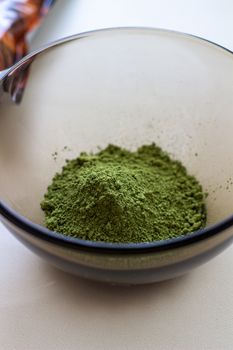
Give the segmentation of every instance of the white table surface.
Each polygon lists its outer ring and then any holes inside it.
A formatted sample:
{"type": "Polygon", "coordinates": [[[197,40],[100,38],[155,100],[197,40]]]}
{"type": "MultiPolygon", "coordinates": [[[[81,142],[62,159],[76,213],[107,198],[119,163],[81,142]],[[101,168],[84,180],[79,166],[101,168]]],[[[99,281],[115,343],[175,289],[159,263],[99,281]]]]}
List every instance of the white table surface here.
{"type": "MultiPolygon", "coordinates": [[[[132,349],[181,350],[222,350],[233,349],[233,246],[209,263],[195,270],[190,274],[175,280],[147,286],[131,287],[114,287],[85,281],[59,271],[40,259],[25,248],[0,224],[0,350],[59,350],[63,349],[98,350],[132,349]]],[[[191,1],[169,0],[59,0],[41,28],[34,37],[33,47],[60,37],[95,28],[132,25],[165,27],[196,34],[217,42],[233,50],[233,2],[229,0],[197,0],[191,1]]]]}

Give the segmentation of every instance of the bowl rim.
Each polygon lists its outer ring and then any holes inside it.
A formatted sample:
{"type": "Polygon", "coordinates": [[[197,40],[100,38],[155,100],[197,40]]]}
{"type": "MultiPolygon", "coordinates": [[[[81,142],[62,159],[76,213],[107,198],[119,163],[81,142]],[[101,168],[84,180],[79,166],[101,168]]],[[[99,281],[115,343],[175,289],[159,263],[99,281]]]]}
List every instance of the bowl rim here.
{"type": "MultiPolygon", "coordinates": [[[[181,236],[167,240],[163,240],[150,242],[136,243],[114,243],[90,241],[64,235],[50,230],[43,226],[34,223],[14,210],[0,199],[0,217],[4,218],[3,222],[8,227],[7,223],[8,221],[15,226],[29,234],[37,238],[74,249],[78,249],[92,251],[96,253],[108,253],[112,252],[117,253],[144,253],[150,251],[157,252],[187,245],[212,237],[233,226],[233,214],[213,225],[208,226],[185,236],[181,236]]],[[[53,47],[72,40],[84,38],[89,36],[97,34],[100,32],[136,30],[159,32],[178,35],[196,40],[197,41],[207,43],[219,48],[228,53],[233,54],[233,51],[222,46],[214,42],[196,35],[178,31],[160,28],[133,26],[121,27],[106,28],[88,31],[83,32],[62,38],[45,45],[33,51],[7,70],[1,73],[0,79],[4,79],[10,74],[21,67],[26,62],[33,57],[53,47]]]]}
{"type": "Polygon", "coordinates": [[[8,206],[8,205],[0,201],[0,216],[4,218],[3,222],[8,227],[7,221],[27,233],[37,238],[63,246],[75,249],[78,249],[90,251],[95,251],[95,253],[108,253],[112,252],[117,253],[144,253],[150,251],[156,252],[175,248],[188,245],[197,242],[204,240],[221,233],[229,228],[233,226],[233,215],[230,216],[219,222],[184,236],[180,236],[170,239],[150,242],[134,243],[115,243],[85,240],[69,236],[50,230],[43,226],[34,223],[8,206]]]}

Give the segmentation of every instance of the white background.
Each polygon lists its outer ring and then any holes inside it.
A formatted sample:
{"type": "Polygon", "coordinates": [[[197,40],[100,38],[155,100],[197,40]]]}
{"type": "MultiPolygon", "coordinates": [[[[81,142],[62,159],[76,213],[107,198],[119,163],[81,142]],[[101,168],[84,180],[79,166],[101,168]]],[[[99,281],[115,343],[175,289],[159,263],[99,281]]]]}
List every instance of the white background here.
{"type": "MultiPolygon", "coordinates": [[[[177,350],[232,350],[233,343],[233,246],[206,265],[179,279],[149,286],[129,287],[115,287],[84,281],[59,271],[52,267],[34,255],[12,237],[0,223],[0,350],[71,350],[75,349],[86,350],[115,350],[136,349],[177,350]]],[[[167,0],[59,0],[55,5],[41,28],[34,36],[33,47],[64,36],[91,29],[118,26],[150,26],[174,29],[202,36],[216,42],[233,50],[233,0],[197,0],[193,1],[167,0]]]]}

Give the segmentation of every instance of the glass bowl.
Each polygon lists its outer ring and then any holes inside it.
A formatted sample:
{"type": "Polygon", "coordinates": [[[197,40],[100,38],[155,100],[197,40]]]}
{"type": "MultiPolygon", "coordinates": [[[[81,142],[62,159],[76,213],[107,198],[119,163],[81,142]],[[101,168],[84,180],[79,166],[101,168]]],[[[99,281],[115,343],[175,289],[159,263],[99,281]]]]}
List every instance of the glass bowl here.
{"type": "Polygon", "coordinates": [[[47,46],[29,55],[2,75],[2,89],[8,92],[1,103],[0,130],[0,219],[16,237],[33,251],[62,269],[83,277],[112,283],[131,284],[148,283],[168,279],[185,273],[215,256],[233,241],[233,134],[233,57],[231,52],[206,40],[181,33],[164,30],[144,28],[119,28],[88,32],[70,37],[47,46]],[[209,194],[206,200],[208,219],[206,228],[175,239],[135,244],[116,244],[87,241],[69,237],[50,231],[43,226],[43,213],[39,206],[47,187],[55,173],[60,170],[66,159],[74,158],[82,151],[94,151],[111,143],[131,149],[154,142],[184,163],[190,174],[195,175],[209,194]],[[23,83],[30,67],[30,74],[21,104],[8,103],[9,95],[18,102],[21,97],[23,83]]]}

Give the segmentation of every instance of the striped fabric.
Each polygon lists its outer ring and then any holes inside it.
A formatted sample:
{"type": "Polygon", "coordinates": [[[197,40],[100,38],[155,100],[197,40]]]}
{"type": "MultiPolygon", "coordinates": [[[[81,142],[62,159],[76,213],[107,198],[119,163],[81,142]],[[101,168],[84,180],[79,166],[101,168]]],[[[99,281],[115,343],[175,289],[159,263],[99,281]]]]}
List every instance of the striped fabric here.
{"type": "Polygon", "coordinates": [[[47,14],[49,9],[56,0],[0,0],[0,70],[4,70],[22,58],[27,52],[27,44],[26,37],[29,32],[39,25],[43,17],[47,14]]]}

